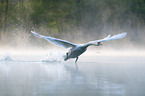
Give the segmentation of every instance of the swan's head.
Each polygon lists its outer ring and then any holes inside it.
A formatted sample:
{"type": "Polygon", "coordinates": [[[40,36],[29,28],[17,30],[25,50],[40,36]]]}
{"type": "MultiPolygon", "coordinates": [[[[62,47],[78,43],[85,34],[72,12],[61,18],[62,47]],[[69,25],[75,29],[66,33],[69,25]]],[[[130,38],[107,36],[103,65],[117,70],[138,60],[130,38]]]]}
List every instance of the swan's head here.
{"type": "Polygon", "coordinates": [[[64,60],[65,62],[68,58],[68,53],[66,53],[66,55],[64,56],[64,60]]]}
{"type": "Polygon", "coordinates": [[[69,58],[70,53],[71,55],[71,48],[66,54],[64,57],[64,61],[68,60],[69,58]]]}
{"type": "Polygon", "coordinates": [[[98,46],[102,45],[102,42],[98,42],[97,45],[98,46]]]}

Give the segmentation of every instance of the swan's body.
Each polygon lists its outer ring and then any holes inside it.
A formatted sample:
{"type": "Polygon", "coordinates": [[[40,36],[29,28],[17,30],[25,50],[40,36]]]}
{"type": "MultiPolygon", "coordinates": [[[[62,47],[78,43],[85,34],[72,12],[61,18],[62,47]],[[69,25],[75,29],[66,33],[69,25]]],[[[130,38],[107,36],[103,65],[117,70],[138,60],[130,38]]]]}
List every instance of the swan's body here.
{"type": "Polygon", "coordinates": [[[43,38],[52,43],[58,46],[60,46],[66,48],[72,48],[68,51],[70,52],[67,52],[65,57],[64,59],[65,61],[71,58],[76,58],[76,62],[75,60],[76,63],[78,59],[78,55],[79,56],[87,50],[87,47],[92,45],[97,46],[101,45],[101,42],[106,41],[114,40],[116,39],[120,39],[126,36],[127,33],[126,32],[112,36],[112,38],[109,34],[106,38],[102,39],[93,41],[91,41],[85,44],[76,44],[63,40],[51,37],[44,36],[37,33],[33,31],[31,31],[36,37],[43,38]]]}

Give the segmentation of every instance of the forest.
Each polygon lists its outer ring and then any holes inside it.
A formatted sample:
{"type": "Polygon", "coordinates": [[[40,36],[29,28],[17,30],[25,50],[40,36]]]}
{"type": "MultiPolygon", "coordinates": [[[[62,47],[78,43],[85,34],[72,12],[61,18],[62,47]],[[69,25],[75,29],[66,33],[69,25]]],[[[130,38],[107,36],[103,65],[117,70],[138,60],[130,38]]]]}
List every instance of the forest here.
{"type": "MultiPolygon", "coordinates": [[[[83,43],[87,41],[92,40],[100,39],[109,34],[117,34],[123,32],[128,32],[128,37],[124,41],[133,46],[138,46],[145,49],[144,45],[145,37],[144,39],[145,33],[145,0],[0,0],[0,47],[4,46],[19,47],[23,47],[31,45],[35,45],[38,43],[43,46],[45,46],[46,42],[43,43],[31,35],[30,31],[33,30],[41,34],[67,40],[72,41],[76,43],[83,43]]],[[[120,42],[122,41],[117,41],[120,42]]]]}

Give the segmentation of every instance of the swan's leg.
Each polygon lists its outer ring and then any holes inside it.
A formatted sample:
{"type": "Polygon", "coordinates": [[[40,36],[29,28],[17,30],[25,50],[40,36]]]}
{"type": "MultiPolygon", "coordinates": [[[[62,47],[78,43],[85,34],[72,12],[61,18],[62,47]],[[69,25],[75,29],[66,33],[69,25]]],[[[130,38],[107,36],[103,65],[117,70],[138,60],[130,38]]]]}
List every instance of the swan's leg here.
{"type": "Polygon", "coordinates": [[[75,63],[77,63],[78,57],[76,57],[75,63]]]}

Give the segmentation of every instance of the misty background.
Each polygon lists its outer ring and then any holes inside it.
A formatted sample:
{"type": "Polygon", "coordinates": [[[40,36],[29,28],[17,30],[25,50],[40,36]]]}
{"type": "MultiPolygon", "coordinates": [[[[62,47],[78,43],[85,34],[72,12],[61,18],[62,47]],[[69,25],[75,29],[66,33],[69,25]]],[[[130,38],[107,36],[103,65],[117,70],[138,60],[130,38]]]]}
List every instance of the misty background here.
{"type": "Polygon", "coordinates": [[[85,43],[91,40],[101,39],[110,34],[112,35],[117,34],[123,32],[128,32],[127,36],[121,40],[115,41],[110,41],[104,44],[106,48],[121,49],[126,49],[130,50],[130,48],[139,49],[145,49],[145,42],[144,44],[145,38],[145,0],[0,0],[0,47],[3,48],[35,48],[33,47],[40,48],[48,48],[51,44],[44,40],[35,37],[31,34],[31,30],[38,32],[40,34],[55,37],[60,39],[64,39],[70,41],[74,43],[85,43]]]}

